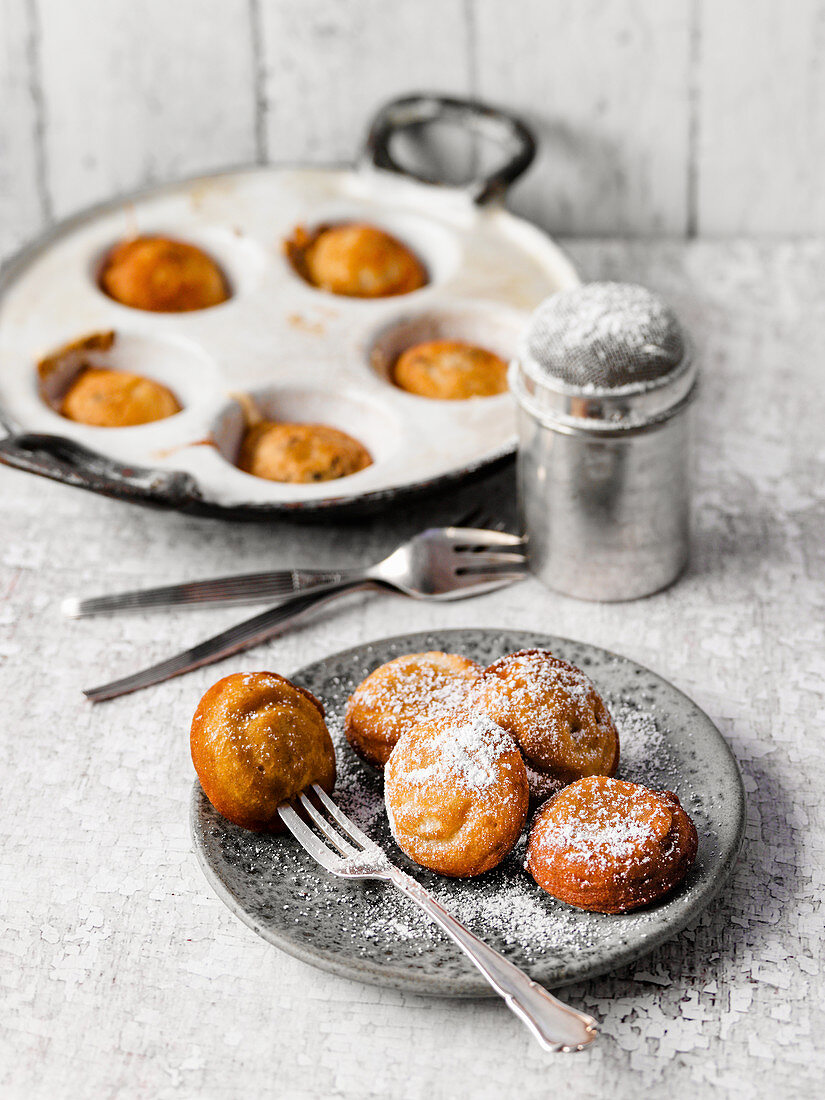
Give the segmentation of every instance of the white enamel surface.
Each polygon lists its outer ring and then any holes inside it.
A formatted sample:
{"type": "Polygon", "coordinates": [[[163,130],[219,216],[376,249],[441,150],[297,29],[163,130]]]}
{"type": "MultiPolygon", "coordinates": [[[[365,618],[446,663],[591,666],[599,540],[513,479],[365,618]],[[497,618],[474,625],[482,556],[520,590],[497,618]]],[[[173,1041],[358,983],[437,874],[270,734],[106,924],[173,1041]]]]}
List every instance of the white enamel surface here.
{"type": "Polygon", "coordinates": [[[510,396],[455,402],[430,401],[393,388],[371,364],[370,354],[378,335],[413,315],[428,316],[447,337],[452,316],[460,339],[468,325],[490,333],[496,351],[507,356],[526,313],[548,294],[579,281],[569,261],[544,234],[502,210],[477,209],[460,193],[432,188],[382,174],[313,169],[264,169],[238,172],[180,184],[97,213],[61,234],[14,277],[0,301],[0,405],[28,430],[63,434],[121,461],[188,472],[196,478],[206,501],[229,505],[308,502],[345,498],[417,484],[477,465],[511,448],[515,438],[514,408],[510,396]],[[183,412],[167,420],[131,429],[95,429],[66,420],[40,400],[34,368],[39,357],[92,331],[116,330],[116,364],[169,384],[184,405],[183,412]],[[411,245],[426,263],[432,283],[413,294],[375,301],[347,299],[321,292],[300,281],[284,258],[280,247],[295,225],[359,218],[384,227],[411,245]],[[232,466],[231,394],[243,391],[265,394],[273,409],[295,420],[322,421],[350,432],[373,452],[374,465],[350,477],[314,485],[285,485],[251,477],[232,466]],[[100,257],[113,242],[136,231],[167,234],[204,246],[225,268],[235,293],[229,303],[185,314],[154,314],[122,307],[99,291],[94,278],[100,257]],[[219,448],[201,445],[217,425],[219,448]]]}

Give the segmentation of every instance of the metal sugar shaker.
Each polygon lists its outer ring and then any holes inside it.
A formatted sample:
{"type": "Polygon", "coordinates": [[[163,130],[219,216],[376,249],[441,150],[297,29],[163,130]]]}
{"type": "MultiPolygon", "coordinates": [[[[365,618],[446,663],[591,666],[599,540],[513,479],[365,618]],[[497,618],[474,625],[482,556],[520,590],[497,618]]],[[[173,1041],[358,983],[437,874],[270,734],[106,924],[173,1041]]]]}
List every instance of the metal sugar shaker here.
{"type": "Polygon", "coordinates": [[[509,382],[518,404],[519,437],[518,478],[520,504],[529,541],[531,569],[548,587],[581,599],[613,601],[641,597],[667,586],[677,577],[687,562],[689,531],[688,410],[696,391],[696,370],[685,335],[675,314],[660,297],[640,286],[616,283],[592,283],[562,292],[546,300],[533,314],[510,369],[509,382]]]}

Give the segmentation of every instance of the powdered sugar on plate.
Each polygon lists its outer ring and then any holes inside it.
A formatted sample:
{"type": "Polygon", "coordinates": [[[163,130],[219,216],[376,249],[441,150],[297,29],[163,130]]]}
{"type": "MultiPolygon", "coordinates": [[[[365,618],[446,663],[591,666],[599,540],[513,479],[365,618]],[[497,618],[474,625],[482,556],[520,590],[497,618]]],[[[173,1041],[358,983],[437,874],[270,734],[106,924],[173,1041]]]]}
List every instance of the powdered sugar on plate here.
{"type": "Polygon", "coordinates": [[[564,781],[549,773],[538,771],[524,758],[531,798],[541,802],[545,801],[564,788],[564,781]]]}
{"type": "Polygon", "coordinates": [[[607,704],[620,735],[620,762],[617,777],[657,789],[670,789],[679,780],[675,773],[673,756],[666,736],[667,731],[663,720],[636,700],[622,696],[607,704]]]}

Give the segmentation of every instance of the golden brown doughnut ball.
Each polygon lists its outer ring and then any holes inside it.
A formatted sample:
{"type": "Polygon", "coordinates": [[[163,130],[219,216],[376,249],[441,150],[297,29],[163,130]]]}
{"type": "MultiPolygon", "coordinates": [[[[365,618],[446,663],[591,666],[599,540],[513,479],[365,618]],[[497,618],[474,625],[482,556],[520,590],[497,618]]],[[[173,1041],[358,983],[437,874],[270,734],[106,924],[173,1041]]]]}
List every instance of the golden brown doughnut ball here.
{"type": "Polygon", "coordinates": [[[328,793],[333,789],[336,773],[334,748],[324,720],[323,705],[310,693],[271,671],[229,675],[210,687],[197,706],[191,725],[191,756],[203,790],[214,808],[232,823],[259,831],[280,831],[283,827],[276,807],[317,783],[328,793]]]}
{"type": "Polygon", "coordinates": [[[107,295],[122,304],[137,309],[156,312],[184,312],[206,308],[225,302],[230,296],[227,280],[217,263],[201,249],[191,244],[157,236],[141,236],[118,243],[113,247],[104,260],[99,277],[101,287],[107,295]]]}
{"type": "Polygon", "coordinates": [[[614,775],[619,763],[619,737],[611,716],[592,682],[580,669],[544,650],[531,648],[501,658],[488,667],[470,691],[469,705],[477,708],[508,731],[519,744],[529,768],[540,775],[532,785],[534,798],[545,796],[555,785],[563,785],[587,775],[614,775]]]}
{"type": "Polygon", "coordinates": [[[260,421],[247,429],[242,440],[237,464],[240,469],[255,476],[278,482],[305,483],[329,481],[354,474],[372,464],[371,454],[358,441],[340,430],[325,425],[260,421]]]}
{"type": "Polygon", "coordinates": [[[112,428],[142,425],[167,418],[180,411],[181,407],[172,391],[158,382],[130,372],[90,367],[81,370],[70,385],[61,402],[59,411],[65,418],[92,426],[112,428]]]}
{"type": "Polygon", "coordinates": [[[384,766],[393,748],[401,736],[426,719],[445,717],[466,705],[467,690],[482,671],[476,662],[457,654],[430,651],[400,656],[378,667],[361,682],[349,698],[345,719],[345,733],[353,749],[369,763],[379,768],[384,766]]]}
{"type": "Polygon", "coordinates": [[[656,901],[682,881],[697,854],[698,838],[694,824],[673,792],[660,792],[607,777],[587,777],[568,786],[548,802],[538,813],[529,836],[526,867],[540,887],[553,896],[578,908],[605,913],[622,913],[656,901]]]}
{"type": "Polygon", "coordinates": [[[507,364],[497,355],[480,347],[458,341],[434,340],[410,347],[401,354],[395,364],[392,377],[397,386],[409,392],[430,398],[445,400],[463,400],[475,397],[487,397],[507,392],[507,364]]]}
{"type": "Polygon", "coordinates": [[[392,833],[399,847],[415,862],[436,872],[455,877],[474,877],[496,866],[508,854],[520,835],[527,814],[529,795],[524,763],[516,744],[504,730],[482,717],[464,714],[426,722],[403,735],[394,747],[384,770],[385,802],[392,833]]]}
{"type": "Polygon", "coordinates": [[[425,285],[428,281],[426,271],[420,260],[405,244],[378,227],[361,223],[347,223],[320,227],[311,233],[298,226],[291,239],[285,242],[286,253],[296,271],[310,284],[337,295],[364,298],[386,297],[409,293],[425,285]]]}

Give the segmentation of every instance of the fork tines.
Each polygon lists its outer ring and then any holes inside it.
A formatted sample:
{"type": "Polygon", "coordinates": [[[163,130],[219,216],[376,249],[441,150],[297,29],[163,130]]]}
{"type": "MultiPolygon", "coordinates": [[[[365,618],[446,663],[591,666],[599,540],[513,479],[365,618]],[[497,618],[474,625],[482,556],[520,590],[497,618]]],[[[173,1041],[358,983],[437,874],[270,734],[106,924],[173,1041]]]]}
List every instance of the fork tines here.
{"type": "Polygon", "coordinates": [[[313,801],[306,793],[300,794],[295,805],[283,804],[277,808],[279,815],[288,829],[309,854],[329,872],[337,875],[346,874],[346,861],[356,860],[360,857],[369,857],[372,862],[384,859],[382,850],[346,816],[318,784],[312,784],[312,791],[317,801],[313,801]]]}
{"type": "Polygon", "coordinates": [[[470,528],[450,528],[451,550],[456,555],[454,572],[459,576],[477,576],[482,575],[495,577],[523,575],[527,568],[527,548],[525,540],[517,536],[488,530],[478,530],[470,528]]]}

